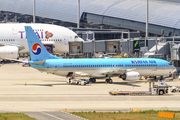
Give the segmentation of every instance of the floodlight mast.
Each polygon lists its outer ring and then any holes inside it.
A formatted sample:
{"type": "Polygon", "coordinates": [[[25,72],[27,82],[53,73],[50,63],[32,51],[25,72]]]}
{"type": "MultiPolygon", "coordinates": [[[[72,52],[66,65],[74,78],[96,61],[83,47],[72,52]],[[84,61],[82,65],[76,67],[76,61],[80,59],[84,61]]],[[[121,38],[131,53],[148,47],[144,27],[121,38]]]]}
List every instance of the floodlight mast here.
{"type": "Polygon", "coordinates": [[[145,48],[144,52],[146,52],[146,40],[148,40],[148,26],[149,12],[149,0],[147,0],[147,5],[146,9],[147,7],[146,14],[146,31],[145,44],[145,48]]]}
{"type": "Polygon", "coordinates": [[[77,28],[79,28],[80,24],[80,0],[78,0],[78,9],[77,13],[78,11],[77,16],[77,28]]]}
{"type": "Polygon", "coordinates": [[[37,22],[35,20],[35,16],[36,10],[35,12],[36,6],[36,1],[34,0],[33,3],[33,23],[37,22]]]}

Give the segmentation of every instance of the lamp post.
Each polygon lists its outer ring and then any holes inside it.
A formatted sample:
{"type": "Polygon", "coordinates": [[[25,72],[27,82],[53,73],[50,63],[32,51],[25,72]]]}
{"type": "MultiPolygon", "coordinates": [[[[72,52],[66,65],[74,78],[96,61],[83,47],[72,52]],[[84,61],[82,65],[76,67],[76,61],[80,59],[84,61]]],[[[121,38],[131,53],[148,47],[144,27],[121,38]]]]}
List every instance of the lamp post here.
{"type": "Polygon", "coordinates": [[[35,8],[36,10],[36,5],[35,0],[33,2],[33,23],[35,23],[35,12],[36,14],[35,8]]]}
{"type": "Polygon", "coordinates": [[[147,5],[146,9],[147,7],[146,14],[146,31],[145,44],[145,48],[144,52],[146,52],[146,40],[148,40],[148,26],[149,12],[149,0],[147,0],[147,5]]]}
{"type": "Polygon", "coordinates": [[[78,29],[80,25],[79,21],[80,23],[80,0],[78,0],[78,9],[77,13],[78,11],[77,16],[77,27],[78,29]]]}

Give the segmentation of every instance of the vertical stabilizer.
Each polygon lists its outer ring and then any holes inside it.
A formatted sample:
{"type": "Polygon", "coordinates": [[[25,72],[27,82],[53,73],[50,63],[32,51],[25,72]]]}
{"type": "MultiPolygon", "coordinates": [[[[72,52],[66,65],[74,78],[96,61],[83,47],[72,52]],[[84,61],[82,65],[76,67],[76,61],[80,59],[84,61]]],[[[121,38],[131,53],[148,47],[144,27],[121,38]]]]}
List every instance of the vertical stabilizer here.
{"type": "Polygon", "coordinates": [[[50,54],[45,48],[43,44],[41,42],[37,36],[34,32],[32,28],[29,26],[25,26],[25,29],[27,38],[28,44],[30,55],[32,61],[38,61],[50,59],[62,59],[60,58],[50,54]]]}

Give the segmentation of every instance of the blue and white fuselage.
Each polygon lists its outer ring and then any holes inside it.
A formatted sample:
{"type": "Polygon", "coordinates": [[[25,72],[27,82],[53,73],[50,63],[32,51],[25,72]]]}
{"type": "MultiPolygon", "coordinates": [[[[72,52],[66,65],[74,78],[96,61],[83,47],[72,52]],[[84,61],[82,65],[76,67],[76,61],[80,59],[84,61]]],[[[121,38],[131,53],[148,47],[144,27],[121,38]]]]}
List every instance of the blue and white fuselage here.
{"type": "Polygon", "coordinates": [[[92,78],[97,78],[119,76],[124,80],[137,80],[142,76],[159,76],[168,75],[174,71],[175,71],[175,69],[173,65],[172,65],[167,61],[159,59],[145,58],[110,58],[102,59],[104,58],[78,59],[63,59],[50,54],[47,51],[44,47],[39,39],[34,32],[31,27],[25,27],[28,42],[31,59],[30,63],[32,67],[37,69],[40,71],[49,73],[62,76],[72,76],[73,74],[77,74],[83,76],[88,76],[92,78]]]}
{"type": "Polygon", "coordinates": [[[174,66],[172,65],[167,61],[159,59],[145,58],[110,58],[106,59],[100,58],[94,58],[90,59],[53,59],[46,60],[45,64],[39,65],[31,64],[31,67],[35,68],[41,71],[62,76],[67,76],[69,72],[75,73],[76,72],[84,73],[91,77],[106,77],[107,75],[112,73],[112,75],[110,76],[117,75],[122,75],[126,73],[127,72],[134,71],[138,72],[141,76],[159,76],[168,75],[175,70],[174,66]]]}

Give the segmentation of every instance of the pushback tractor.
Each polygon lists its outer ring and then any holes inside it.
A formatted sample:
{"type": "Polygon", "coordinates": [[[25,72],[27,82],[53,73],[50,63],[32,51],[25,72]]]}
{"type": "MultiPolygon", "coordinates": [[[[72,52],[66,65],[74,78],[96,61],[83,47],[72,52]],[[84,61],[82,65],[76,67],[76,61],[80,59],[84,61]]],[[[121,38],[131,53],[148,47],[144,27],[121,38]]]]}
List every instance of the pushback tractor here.
{"type": "Polygon", "coordinates": [[[153,82],[149,81],[149,91],[123,91],[113,90],[109,91],[109,94],[114,95],[163,95],[168,93],[168,88],[171,86],[168,86],[164,80],[156,82],[159,84],[155,85],[155,82],[153,82]],[[152,83],[152,88],[151,86],[152,83]]]}

